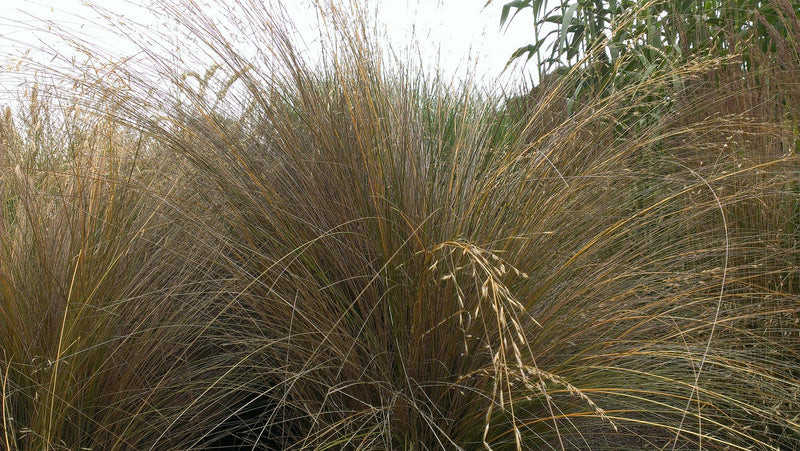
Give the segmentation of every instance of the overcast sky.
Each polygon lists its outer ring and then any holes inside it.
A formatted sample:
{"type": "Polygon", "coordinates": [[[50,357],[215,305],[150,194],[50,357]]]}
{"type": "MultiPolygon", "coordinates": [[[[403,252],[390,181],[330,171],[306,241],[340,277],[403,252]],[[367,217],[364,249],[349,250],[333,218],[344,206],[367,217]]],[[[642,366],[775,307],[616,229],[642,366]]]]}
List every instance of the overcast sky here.
{"type": "MultiPolygon", "coordinates": [[[[518,47],[532,41],[532,20],[530,9],[517,17],[507,29],[501,30],[499,24],[500,11],[506,0],[496,0],[484,9],[486,0],[368,0],[367,4],[380,29],[385,31],[392,46],[401,51],[412,42],[418,42],[424,65],[438,64],[444,73],[456,77],[465,73],[467,68],[474,66],[477,76],[487,84],[500,75],[510,54],[518,47]]],[[[80,0],[0,0],[0,56],[4,65],[13,64],[12,55],[30,47],[36,50],[50,45],[52,38],[45,38],[31,30],[41,27],[41,20],[49,21],[62,27],[76,30],[122,53],[135,49],[112,35],[105,20],[80,0]]],[[[105,0],[98,3],[107,9],[155,29],[164,29],[163,19],[154,15],[151,8],[142,7],[148,0],[105,0]]],[[[315,15],[310,6],[310,0],[295,0],[283,2],[296,22],[312,54],[318,36],[315,31],[315,15]]],[[[503,80],[515,82],[531,77],[535,71],[533,60],[525,70],[518,68],[506,72],[503,80]]],[[[7,91],[14,90],[9,81],[0,79],[0,90],[7,91]]],[[[196,0],[199,5],[212,5],[221,3],[196,0]]],[[[336,3],[346,6],[350,0],[342,0],[336,3]]]]}

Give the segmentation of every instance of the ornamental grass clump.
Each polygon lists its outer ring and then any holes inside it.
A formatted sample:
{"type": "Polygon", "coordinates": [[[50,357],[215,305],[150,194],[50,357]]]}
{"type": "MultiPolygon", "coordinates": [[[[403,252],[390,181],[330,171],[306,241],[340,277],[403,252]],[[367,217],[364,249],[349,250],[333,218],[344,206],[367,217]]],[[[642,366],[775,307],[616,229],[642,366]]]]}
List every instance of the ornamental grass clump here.
{"type": "Polygon", "coordinates": [[[164,3],[164,12],[193,37],[183,55],[201,55],[179,67],[153,45],[143,44],[144,63],[118,68],[127,84],[122,91],[80,72],[70,80],[87,89],[75,102],[93,113],[77,122],[97,124],[106,140],[88,157],[75,157],[46,170],[4,161],[2,183],[5,207],[2,225],[4,247],[31,254],[23,259],[2,256],[3,310],[34,306],[48,315],[10,316],[2,330],[4,435],[7,448],[190,449],[786,449],[800,445],[798,255],[797,124],[781,97],[744,93],[762,85],[735,75],[735,57],[699,57],[655,77],[567,105],[573,86],[569,73],[530,95],[506,102],[468,82],[447,84],[409,64],[386,57],[364,18],[328,8],[325,48],[320,64],[309,64],[295,45],[286,14],[243,0],[220,16],[182,3],[164,3]],[[102,98],[115,108],[92,105],[89,98],[102,98]],[[236,39],[244,33],[257,49],[236,39]],[[638,120],[648,105],[655,114],[638,120]]]}
{"type": "MultiPolygon", "coordinates": [[[[176,228],[177,217],[167,207],[180,179],[163,180],[178,174],[163,155],[155,155],[152,141],[135,131],[115,124],[112,111],[106,109],[107,118],[87,111],[87,107],[100,107],[85,96],[76,104],[64,103],[63,95],[31,85],[24,110],[17,115],[5,108],[0,134],[0,197],[0,357],[2,377],[2,449],[145,449],[155,444],[170,410],[195,397],[197,372],[211,371],[206,364],[201,370],[175,358],[178,353],[200,363],[209,352],[192,345],[199,328],[213,313],[195,310],[192,301],[197,294],[222,288],[208,271],[209,264],[196,255],[197,245],[184,241],[184,233],[204,236],[186,223],[176,228]]],[[[192,428],[202,427],[203,419],[193,419],[192,428]]]]}

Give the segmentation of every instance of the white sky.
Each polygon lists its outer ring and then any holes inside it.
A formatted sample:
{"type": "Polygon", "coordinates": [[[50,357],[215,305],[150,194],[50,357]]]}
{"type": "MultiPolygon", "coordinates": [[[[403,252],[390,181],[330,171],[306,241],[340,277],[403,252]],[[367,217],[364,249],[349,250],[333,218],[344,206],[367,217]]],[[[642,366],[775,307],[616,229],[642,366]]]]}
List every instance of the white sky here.
{"type": "MultiPolygon", "coordinates": [[[[392,46],[401,52],[412,42],[418,42],[423,61],[429,68],[437,64],[445,74],[461,78],[468,67],[474,67],[478,79],[488,86],[496,85],[494,81],[501,73],[509,56],[517,47],[530,43],[532,39],[532,16],[529,9],[517,16],[504,31],[499,28],[499,19],[502,5],[509,0],[496,0],[484,9],[485,0],[367,0],[367,4],[378,21],[379,29],[385,29],[392,46]]],[[[59,26],[86,34],[112,49],[123,54],[134,47],[115,37],[107,28],[107,22],[80,0],[0,0],[0,60],[6,68],[15,61],[9,55],[17,54],[30,47],[34,52],[51,44],[51,38],[44,38],[30,30],[41,27],[40,20],[51,21],[59,26]]],[[[164,29],[163,20],[153,15],[152,10],[141,6],[146,0],[105,0],[99,2],[104,8],[157,29],[164,29]]],[[[314,40],[319,37],[315,32],[315,16],[308,0],[282,1],[290,12],[309,47],[314,49],[314,40]]],[[[501,82],[516,84],[535,76],[535,63],[532,59],[525,69],[518,67],[505,72],[501,82]]],[[[0,72],[0,91],[13,91],[13,83],[3,79],[0,72]]],[[[214,2],[196,0],[198,4],[214,5],[214,2]]],[[[348,5],[350,0],[339,0],[342,6],[348,5]]]]}

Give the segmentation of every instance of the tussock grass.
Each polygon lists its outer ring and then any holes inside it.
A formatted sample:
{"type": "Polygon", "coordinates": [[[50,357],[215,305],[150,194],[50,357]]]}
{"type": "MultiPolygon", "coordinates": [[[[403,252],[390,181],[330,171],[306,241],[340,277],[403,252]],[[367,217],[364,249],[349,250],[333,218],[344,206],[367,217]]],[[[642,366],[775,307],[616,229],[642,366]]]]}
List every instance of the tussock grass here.
{"type": "Polygon", "coordinates": [[[310,67],[292,44],[285,16],[248,2],[235,5],[261,53],[254,58],[227,34],[226,22],[180,4],[164,7],[220,63],[205,73],[172,66],[169,57],[146,48],[152,72],[119,66],[124,91],[81,72],[70,80],[87,89],[75,101],[87,114],[44,107],[40,94],[30,97],[27,122],[18,128],[8,113],[2,127],[2,253],[0,257],[3,441],[8,449],[642,449],[791,449],[800,443],[798,392],[798,249],[797,124],[790,101],[760,83],[735,71],[732,59],[699,59],[601,98],[588,95],[568,112],[564,100],[571,83],[570,75],[511,103],[464,85],[446,85],[402,63],[387,60],[363,21],[330,8],[331,42],[321,67],[310,67]],[[642,121],[635,119],[649,104],[654,114],[642,121]],[[41,120],[40,109],[63,119],[41,120]]]}

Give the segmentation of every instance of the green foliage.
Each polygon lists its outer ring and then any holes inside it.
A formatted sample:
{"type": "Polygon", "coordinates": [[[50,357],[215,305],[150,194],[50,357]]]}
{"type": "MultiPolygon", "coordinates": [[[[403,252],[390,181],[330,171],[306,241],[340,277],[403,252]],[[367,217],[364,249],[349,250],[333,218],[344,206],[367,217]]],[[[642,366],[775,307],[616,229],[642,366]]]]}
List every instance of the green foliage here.
{"type": "Polygon", "coordinates": [[[521,11],[528,8],[532,9],[537,37],[534,43],[519,49],[513,57],[525,55],[530,59],[534,54],[549,48],[549,54],[545,54],[546,72],[555,65],[590,64],[599,60],[610,64],[626,52],[635,51],[643,59],[641,68],[660,58],[673,58],[709,52],[724,54],[734,50],[730,47],[736,44],[733,34],[741,38],[754,34],[762,51],[775,51],[776,36],[786,36],[786,20],[800,13],[800,6],[792,6],[785,1],[764,2],[749,0],[728,1],[658,0],[641,3],[630,0],[578,0],[574,2],[564,1],[557,7],[545,12],[545,1],[524,0],[505,3],[501,13],[501,26],[508,21],[511,9],[516,10],[511,20],[521,11]],[[554,24],[556,28],[543,35],[547,24],[554,24]],[[775,33],[768,31],[771,26],[775,33]]]}
{"type": "MultiPolygon", "coordinates": [[[[725,1],[655,0],[640,2],[629,0],[563,0],[556,8],[545,11],[545,2],[525,0],[504,3],[501,13],[501,25],[505,24],[523,10],[532,9],[534,42],[515,51],[509,61],[525,56],[529,59],[536,55],[540,79],[554,70],[576,69],[583,73],[571,97],[577,101],[585,90],[608,94],[629,84],[675,72],[676,66],[698,58],[722,58],[741,54],[743,69],[761,71],[764,67],[757,67],[750,53],[773,54],[779,51],[800,16],[800,5],[793,5],[787,0],[762,1],[750,0],[725,1]]],[[[682,88],[682,80],[676,79],[678,89],[682,88]]],[[[662,92],[661,97],[670,95],[662,92]]]]}

